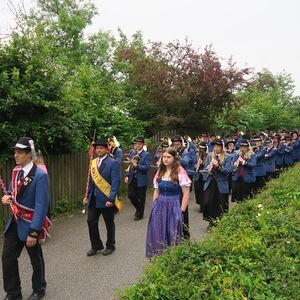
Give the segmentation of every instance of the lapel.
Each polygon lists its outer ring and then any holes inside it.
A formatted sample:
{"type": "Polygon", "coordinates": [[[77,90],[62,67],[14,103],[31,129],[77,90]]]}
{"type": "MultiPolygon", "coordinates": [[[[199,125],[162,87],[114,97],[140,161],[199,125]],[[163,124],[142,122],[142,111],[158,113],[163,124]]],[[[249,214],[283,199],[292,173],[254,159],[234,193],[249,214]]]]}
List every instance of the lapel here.
{"type": "MultiPolygon", "coordinates": [[[[36,171],[37,167],[36,164],[33,164],[33,166],[29,172],[26,177],[27,179],[27,177],[32,179],[33,182],[36,171]]],[[[24,181],[18,193],[17,194],[17,200],[23,195],[25,191],[29,184],[31,184],[31,182],[25,185],[24,186],[24,181]]]]}

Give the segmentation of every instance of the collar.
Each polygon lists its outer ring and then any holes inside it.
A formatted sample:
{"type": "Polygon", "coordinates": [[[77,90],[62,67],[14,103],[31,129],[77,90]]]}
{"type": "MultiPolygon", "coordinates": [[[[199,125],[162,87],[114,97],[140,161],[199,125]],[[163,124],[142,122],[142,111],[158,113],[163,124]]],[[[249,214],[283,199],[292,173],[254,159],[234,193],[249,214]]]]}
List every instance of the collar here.
{"type": "Polygon", "coordinates": [[[104,159],[109,155],[105,155],[104,157],[100,158],[99,157],[97,158],[98,160],[97,164],[98,166],[99,167],[104,159]]]}
{"type": "Polygon", "coordinates": [[[138,153],[136,154],[141,154],[144,150],[143,149],[139,151],[135,151],[138,153]]]}
{"type": "Polygon", "coordinates": [[[24,179],[26,177],[32,168],[33,166],[33,162],[31,161],[30,163],[25,166],[21,168],[24,172],[24,179]]]}

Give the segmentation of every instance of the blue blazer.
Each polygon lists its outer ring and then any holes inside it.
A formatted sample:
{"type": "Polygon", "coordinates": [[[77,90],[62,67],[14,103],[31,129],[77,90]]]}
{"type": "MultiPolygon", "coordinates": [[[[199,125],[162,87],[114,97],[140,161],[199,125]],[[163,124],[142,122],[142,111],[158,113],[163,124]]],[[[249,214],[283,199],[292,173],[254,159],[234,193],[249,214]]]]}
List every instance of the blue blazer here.
{"type": "MultiPolygon", "coordinates": [[[[25,241],[28,236],[29,230],[40,231],[48,213],[50,197],[49,176],[43,170],[39,168],[34,164],[32,168],[26,177],[33,180],[26,185],[23,184],[18,193],[16,199],[19,204],[29,208],[34,209],[33,219],[32,222],[28,222],[20,218],[16,221],[17,225],[18,236],[21,241],[25,241]]],[[[12,221],[13,217],[11,214],[5,226],[4,233],[6,233],[12,221]]],[[[11,192],[11,183],[9,189],[11,192]]]]}
{"type": "Polygon", "coordinates": [[[180,162],[181,166],[185,169],[188,175],[191,176],[194,174],[194,161],[192,157],[191,158],[191,154],[187,149],[183,149],[179,152],[180,162]]]}
{"type": "MultiPolygon", "coordinates": [[[[228,194],[229,192],[228,175],[230,174],[231,170],[231,157],[228,155],[226,155],[223,164],[222,163],[221,168],[218,172],[214,168],[212,171],[212,175],[204,176],[205,180],[204,187],[204,191],[208,188],[212,180],[212,176],[215,176],[217,183],[219,193],[224,194],[228,194]]],[[[208,154],[205,163],[205,168],[210,164],[211,160],[211,154],[208,154]]]]}
{"type": "Polygon", "coordinates": [[[258,176],[266,176],[266,172],[264,163],[265,149],[261,149],[256,155],[257,163],[255,167],[255,175],[258,176]]]}
{"type": "Polygon", "coordinates": [[[284,162],[285,146],[282,142],[279,147],[277,149],[275,156],[275,165],[276,167],[280,167],[282,166],[284,162]]]}
{"type": "Polygon", "coordinates": [[[294,161],[296,161],[300,160],[300,140],[299,138],[293,142],[293,157],[294,161]]]}
{"type": "Polygon", "coordinates": [[[275,155],[277,151],[273,146],[268,153],[266,152],[264,158],[264,163],[265,169],[267,173],[270,172],[274,172],[276,168],[275,161],[275,155]]]}
{"type": "Polygon", "coordinates": [[[107,201],[114,202],[116,198],[119,189],[120,179],[119,163],[113,158],[107,156],[102,162],[99,168],[98,167],[99,172],[104,179],[111,185],[111,188],[109,197],[105,196],[102,191],[100,191],[94,182],[91,175],[90,178],[88,188],[88,196],[87,194],[88,202],[88,208],[91,204],[92,195],[95,200],[95,208],[105,208],[106,203],[107,201]]]}
{"type": "Polygon", "coordinates": [[[190,154],[191,158],[193,164],[196,165],[197,163],[197,156],[195,146],[192,142],[188,142],[188,147],[187,149],[190,154]]]}
{"type": "MultiPolygon", "coordinates": [[[[256,155],[254,153],[246,162],[246,164],[242,166],[240,164],[238,167],[233,173],[232,178],[233,181],[237,181],[241,170],[242,167],[243,169],[243,178],[244,182],[249,183],[254,183],[256,180],[255,168],[257,161],[256,155]]],[[[238,158],[238,153],[236,153],[234,158],[232,162],[234,163],[238,158]]]]}
{"type": "MultiPolygon", "coordinates": [[[[140,157],[141,158],[136,170],[137,186],[139,187],[143,187],[148,185],[148,172],[150,168],[151,162],[151,157],[149,152],[143,150],[139,155],[140,157]]],[[[126,176],[128,176],[128,183],[130,184],[134,176],[134,170],[131,171],[126,173],[126,176]]],[[[138,154],[136,150],[131,149],[129,153],[131,157],[131,158],[136,155],[138,154]]]]}
{"type": "Polygon", "coordinates": [[[286,166],[293,165],[294,161],[294,155],[293,157],[294,148],[291,146],[286,146],[285,148],[284,161],[284,165],[286,166]]]}

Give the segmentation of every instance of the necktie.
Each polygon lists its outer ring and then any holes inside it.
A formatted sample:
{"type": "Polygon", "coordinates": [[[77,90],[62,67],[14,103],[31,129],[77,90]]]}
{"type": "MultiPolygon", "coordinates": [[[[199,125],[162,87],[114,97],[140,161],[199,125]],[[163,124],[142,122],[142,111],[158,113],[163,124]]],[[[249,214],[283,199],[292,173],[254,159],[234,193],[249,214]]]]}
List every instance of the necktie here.
{"type": "Polygon", "coordinates": [[[18,183],[21,181],[24,175],[24,170],[22,169],[21,168],[18,174],[17,179],[18,183]]]}

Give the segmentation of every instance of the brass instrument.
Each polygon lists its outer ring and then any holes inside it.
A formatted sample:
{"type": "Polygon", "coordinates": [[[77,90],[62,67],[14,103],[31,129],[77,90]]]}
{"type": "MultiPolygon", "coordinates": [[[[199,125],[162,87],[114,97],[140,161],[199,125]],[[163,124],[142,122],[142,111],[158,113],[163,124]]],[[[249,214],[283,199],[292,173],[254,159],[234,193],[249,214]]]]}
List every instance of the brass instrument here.
{"type": "Polygon", "coordinates": [[[138,164],[139,164],[141,157],[137,154],[138,155],[134,155],[131,159],[129,163],[129,165],[127,169],[124,171],[129,172],[135,169],[138,164]]]}

